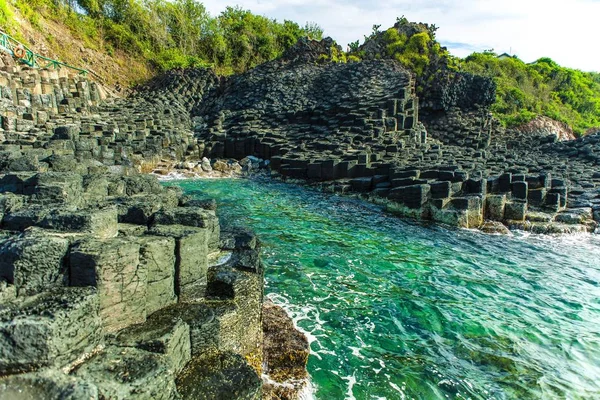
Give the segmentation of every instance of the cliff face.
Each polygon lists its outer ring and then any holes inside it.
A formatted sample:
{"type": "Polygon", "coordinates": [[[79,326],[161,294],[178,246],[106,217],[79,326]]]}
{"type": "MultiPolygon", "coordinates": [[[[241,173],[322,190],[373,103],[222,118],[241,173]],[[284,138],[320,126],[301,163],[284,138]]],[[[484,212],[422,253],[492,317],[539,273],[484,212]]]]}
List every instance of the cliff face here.
{"type": "Polygon", "coordinates": [[[234,140],[244,139],[253,150],[252,140],[268,145],[258,155],[264,158],[279,154],[276,149],[285,147],[288,155],[301,157],[304,151],[310,151],[323,158],[335,153],[341,158],[352,148],[357,152],[377,144],[383,146],[422,142],[422,127],[417,123],[418,119],[413,83],[409,74],[394,61],[378,61],[350,64],[302,62],[296,57],[290,60],[285,58],[259,67],[245,74],[229,78],[207,95],[204,101],[192,110],[192,115],[198,123],[196,133],[205,145],[205,153],[212,157],[243,157],[250,149],[243,148],[241,144],[234,144],[234,140]],[[395,140],[389,138],[387,144],[383,135],[386,130],[394,132],[395,140]]]}
{"type": "Polygon", "coordinates": [[[446,144],[462,145],[467,141],[476,141],[479,149],[488,143],[492,135],[501,135],[503,131],[499,123],[492,116],[488,108],[496,101],[496,84],[491,78],[458,71],[450,54],[435,41],[435,26],[422,23],[412,23],[402,19],[385,32],[376,32],[366,39],[364,44],[351,53],[368,60],[385,59],[398,60],[408,68],[412,68],[418,98],[419,118],[427,130],[429,136],[446,144]]]}
{"type": "Polygon", "coordinates": [[[0,72],[2,125],[0,151],[0,376],[0,398],[138,398],[142,399],[217,398],[224,393],[237,393],[239,398],[259,398],[261,390],[263,272],[259,257],[259,242],[249,231],[221,230],[213,204],[185,196],[178,190],[161,186],[155,177],[138,174],[163,158],[178,160],[198,157],[187,104],[149,88],[133,99],[104,99],[100,87],[79,76],[69,76],[63,72],[34,70],[8,65],[0,72]]]}
{"type": "Polygon", "coordinates": [[[369,60],[382,59],[399,59],[401,63],[406,62],[408,68],[413,67],[419,70],[414,72],[417,91],[420,101],[419,105],[424,115],[435,112],[444,112],[456,107],[462,110],[470,110],[481,107],[488,107],[495,102],[496,86],[491,78],[464,72],[457,72],[449,53],[434,40],[436,28],[432,25],[421,23],[412,23],[401,19],[391,28],[384,32],[377,32],[366,39],[364,44],[350,54],[357,54],[363,59],[369,60]],[[407,57],[403,57],[404,52],[411,52],[410,56],[416,55],[421,56],[417,61],[407,57]],[[411,46],[411,40],[420,38],[418,42],[411,46]]]}

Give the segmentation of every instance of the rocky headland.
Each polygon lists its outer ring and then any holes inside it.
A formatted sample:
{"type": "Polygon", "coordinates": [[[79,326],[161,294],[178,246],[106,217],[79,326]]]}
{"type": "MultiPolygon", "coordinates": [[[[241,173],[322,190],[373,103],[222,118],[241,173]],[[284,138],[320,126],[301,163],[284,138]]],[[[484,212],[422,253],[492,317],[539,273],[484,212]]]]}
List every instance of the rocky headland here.
{"type": "Polygon", "coordinates": [[[18,67],[5,58],[0,77],[0,337],[0,398],[115,399],[255,399],[264,395],[261,374],[266,373],[265,398],[294,398],[306,377],[307,344],[280,310],[263,302],[263,274],[257,238],[245,229],[223,226],[216,215],[214,201],[187,196],[175,188],[162,186],[150,173],[167,174],[173,165],[194,174],[227,174],[260,167],[281,178],[301,180],[335,192],[359,194],[403,216],[501,233],[508,227],[542,233],[594,232],[600,220],[600,132],[568,141],[549,124],[507,131],[488,112],[496,88],[489,79],[465,74],[450,75],[436,81],[427,99],[417,98],[414,76],[393,59],[340,63],[331,61],[339,50],[333,41],[302,40],[281,58],[239,75],[222,79],[209,70],[178,70],[159,76],[124,99],[108,97],[100,86],[80,76],[18,67]]]}
{"type": "Polygon", "coordinates": [[[419,108],[414,76],[392,60],[376,60],[351,63],[328,62],[335,44],[326,40],[321,42],[301,41],[281,59],[266,64],[214,86],[214,79],[208,76],[204,81],[213,88],[206,90],[206,97],[191,109],[195,135],[204,156],[215,159],[229,158],[238,159],[252,155],[268,161],[270,169],[287,178],[304,180],[341,193],[358,193],[375,201],[386,204],[389,209],[404,216],[434,221],[465,228],[480,228],[487,221],[539,233],[594,232],[600,217],[599,134],[592,134],[576,140],[560,141],[561,135],[546,124],[539,129],[506,130],[493,118],[488,108],[494,98],[495,85],[487,78],[461,74],[437,81],[437,86],[419,108]]]}

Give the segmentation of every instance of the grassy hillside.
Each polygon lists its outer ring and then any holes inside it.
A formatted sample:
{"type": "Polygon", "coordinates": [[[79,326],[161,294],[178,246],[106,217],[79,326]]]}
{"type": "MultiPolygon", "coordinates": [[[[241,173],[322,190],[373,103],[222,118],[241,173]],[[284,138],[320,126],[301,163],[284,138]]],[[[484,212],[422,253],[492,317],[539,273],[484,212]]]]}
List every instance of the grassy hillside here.
{"type": "Polygon", "coordinates": [[[229,7],[217,17],[210,16],[202,4],[192,0],[0,0],[0,25],[9,33],[37,49],[43,47],[53,56],[72,64],[93,69],[108,80],[115,80],[113,74],[118,73],[124,75],[126,85],[147,79],[153,72],[181,67],[211,66],[220,74],[238,73],[279,56],[302,36],[310,36],[317,39],[321,38],[322,30],[314,24],[299,25],[291,21],[279,22],[236,7],[229,7]],[[114,64],[123,68],[113,68],[109,65],[93,68],[99,58],[114,58],[114,64]],[[66,38],[72,39],[72,43],[65,43],[66,38]]]}

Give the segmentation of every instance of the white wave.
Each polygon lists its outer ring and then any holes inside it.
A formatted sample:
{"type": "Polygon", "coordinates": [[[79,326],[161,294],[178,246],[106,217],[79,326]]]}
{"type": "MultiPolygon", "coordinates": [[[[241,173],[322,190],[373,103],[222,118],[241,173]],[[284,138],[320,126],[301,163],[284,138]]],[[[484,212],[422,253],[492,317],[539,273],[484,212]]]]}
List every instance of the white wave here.
{"type": "MultiPolygon", "coordinates": [[[[385,362],[383,360],[379,359],[377,361],[379,362],[380,368],[373,368],[373,371],[378,375],[382,370],[386,368],[385,362]]],[[[371,361],[373,361],[373,359],[368,360],[371,361]]]]}
{"type": "Polygon", "coordinates": [[[175,171],[172,171],[165,175],[154,173],[150,174],[156,176],[159,181],[168,181],[185,180],[190,179],[190,175],[175,171]]]}
{"type": "Polygon", "coordinates": [[[360,348],[358,347],[348,346],[349,349],[351,349],[353,355],[358,358],[362,360],[363,359],[365,359],[365,355],[364,357],[360,352],[360,348]]]}
{"type": "Polygon", "coordinates": [[[319,338],[314,332],[321,330],[323,322],[320,318],[320,314],[317,308],[310,306],[299,307],[291,304],[287,298],[280,294],[271,293],[266,295],[273,303],[283,308],[292,320],[295,328],[303,334],[304,334],[308,341],[311,354],[315,356],[319,359],[323,359],[319,355],[317,351],[314,350],[312,344],[315,343],[321,348],[322,348],[319,338]],[[303,320],[308,320],[314,323],[315,327],[311,332],[301,327],[298,323],[303,320]]]}
{"type": "Polygon", "coordinates": [[[403,399],[406,399],[406,396],[403,390],[396,384],[392,382],[388,382],[392,388],[399,392],[401,397],[399,398],[403,399]]]}
{"type": "Polygon", "coordinates": [[[344,380],[348,381],[348,388],[345,399],[348,400],[356,400],[356,399],[353,393],[353,388],[354,386],[357,382],[355,375],[354,374],[351,376],[341,377],[342,380],[344,380]]]}
{"type": "Polygon", "coordinates": [[[554,235],[540,234],[536,234],[528,232],[520,232],[514,236],[515,238],[521,241],[533,244],[548,245],[558,249],[562,247],[569,248],[577,248],[586,251],[597,251],[600,247],[600,235],[581,232],[577,233],[554,235]]]}
{"type": "Polygon", "coordinates": [[[310,282],[313,287],[313,290],[317,291],[318,289],[317,290],[317,285],[313,282],[312,277],[315,274],[313,273],[307,273],[306,275],[308,278],[310,282]]]}
{"type": "MultiPolygon", "coordinates": [[[[321,354],[328,355],[335,357],[337,357],[337,353],[335,351],[329,350],[321,349],[319,350],[314,352],[315,357],[316,356],[321,354]]],[[[323,358],[319,357],[317,357],[321,360],[323,358]]]]}
{"type": "Polygon", "coordinates": [[[208,180],[231,179],[243,179],[238,176],[232,176],[220,174],[200,174],[189,172],[181,172],[176,170],[172,171],[165,175],[152,172],[151,175],[156,176],[159,181],[170,181],[193,180],[208,180]]]}
{"type": "Polygon", "coordinates": [[[292,380],[281,383],[273,380],[269,375],[263,373],[261,377],[263,382],[271,385],[275,387],[281,387],[289,389],[295,389],[299,388],[298,396],[298,400],[316,400],[315,394],[316,392],[316,387],[313,382],[309,379],[297,380],[292,380]]]}
{"type": "Polygon", "coordinates": [[[308,380],[307,384],[303,387],[303,389],[299,394],[299,400],[316,400],[316,387],[312,381],[308,380]]]}

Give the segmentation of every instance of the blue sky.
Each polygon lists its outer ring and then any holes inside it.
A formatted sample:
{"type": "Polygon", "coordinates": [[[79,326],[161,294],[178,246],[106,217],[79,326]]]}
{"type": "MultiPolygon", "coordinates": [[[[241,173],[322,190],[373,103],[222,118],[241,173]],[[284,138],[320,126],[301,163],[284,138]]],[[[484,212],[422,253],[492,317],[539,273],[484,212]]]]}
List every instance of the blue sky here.
{"type": "Polygon", "coordinates": [[[463,57],[474,51],[493,49],[498,53],[511,52],[528,63],[542,57],[550,57],[562,65],[587,71],[600,71],[600,52],[597,45],[600,34],[600,0],[437,0],[392,0],[377,2],[358,0],[234,0],[230,1],[216,0],[203,0],[204,5],[212,15],[218,14],[228,5],[238,5],[255,13],[282,20],[287,19],[303,24],[308,21],[317,22],[324,30],[326,36],[331,36],[345,48],[348,43],[355,41],[370,33],[374,24],[380,24],[382,29],[392,26],[397,18],[403,15],[412,21],[432,23],[439,27],[436,38],[454,54],[463,57]]]}

